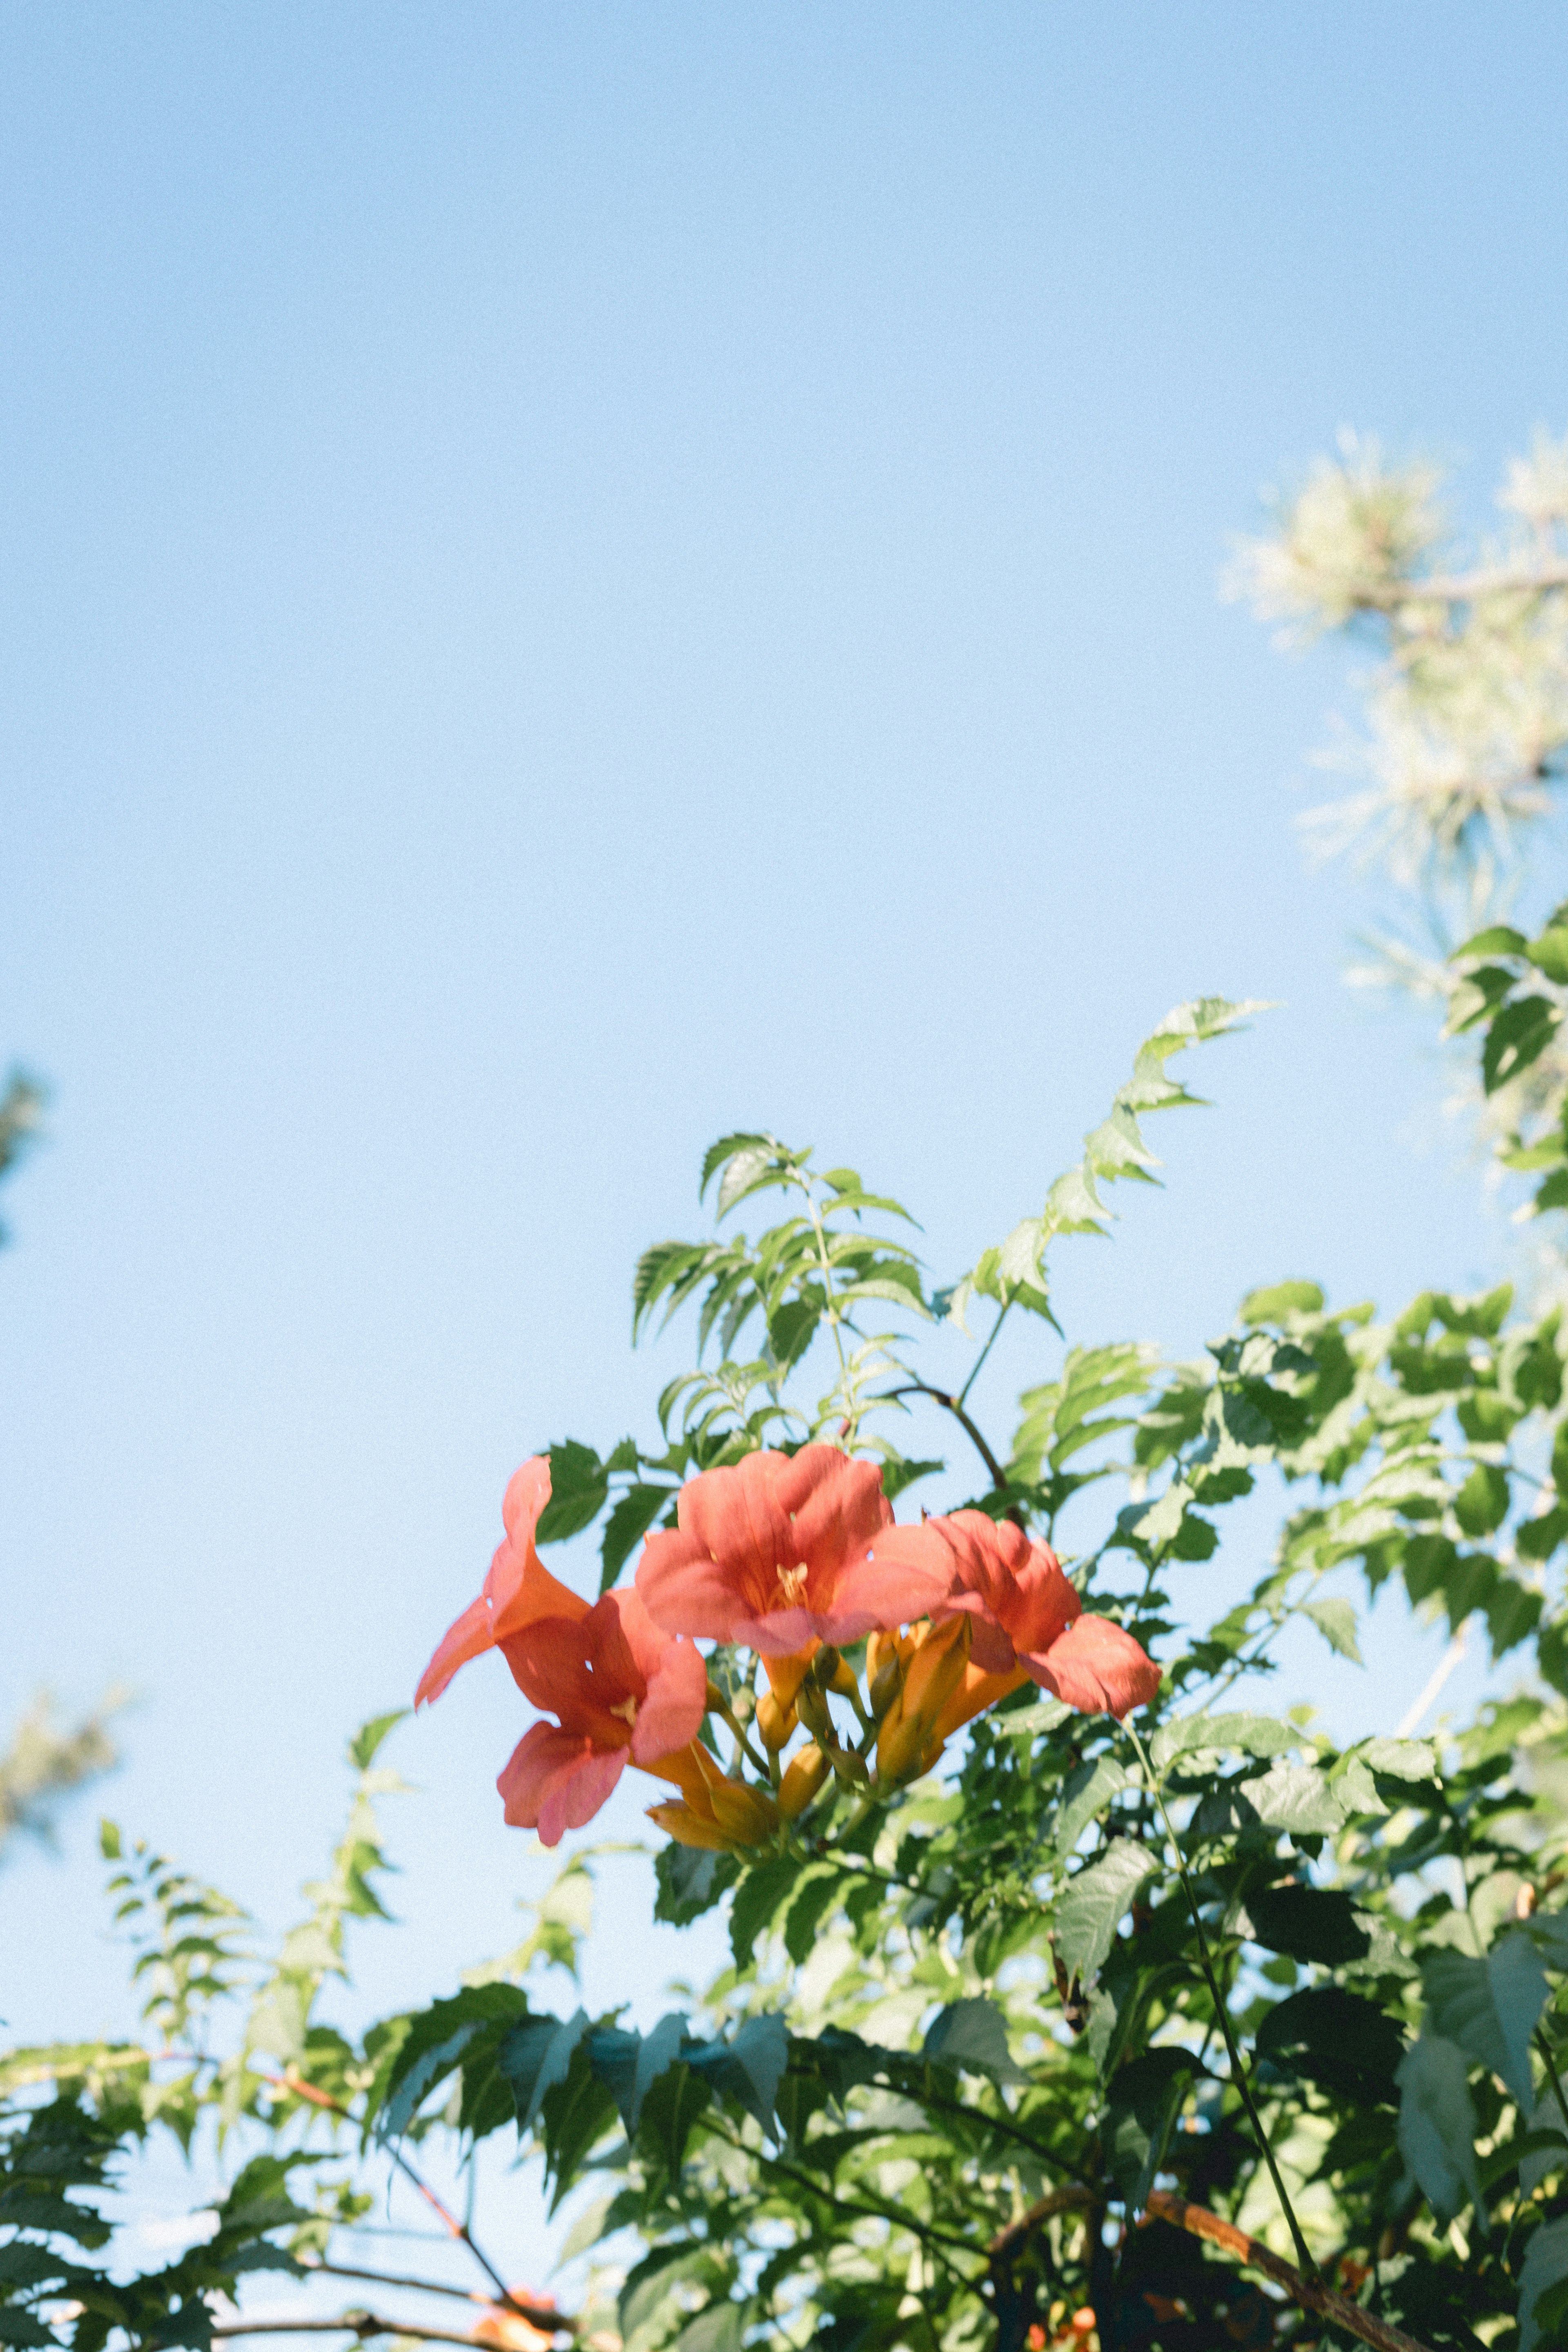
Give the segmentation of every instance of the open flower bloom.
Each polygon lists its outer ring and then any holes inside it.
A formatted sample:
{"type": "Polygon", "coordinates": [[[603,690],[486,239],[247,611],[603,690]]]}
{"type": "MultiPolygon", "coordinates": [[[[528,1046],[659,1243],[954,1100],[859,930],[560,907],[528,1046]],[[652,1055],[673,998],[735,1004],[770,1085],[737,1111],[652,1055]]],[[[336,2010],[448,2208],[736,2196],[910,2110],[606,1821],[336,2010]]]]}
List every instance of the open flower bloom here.
{"type": "Polygon", "coordinates": [[[977,1510],[965,1510],[916,1526],[889,1528],[875,1539],[868,1560],[845,1577],[839,1603],[850,1614],[858,1607],[875,1608],[896,1585],[917,1585],[922,1596],[918,1605],[937,1624],[962,1613],[971,1620],[970,1654],[963,1685],[950,1696],[934,1727],[942,1738],[1028,1678],[1079,1710],[1122,1716],[1152,1697],[1159,1688],[1160,1669],[1131,1635],[1106,1618],[1088,1614],[1050,1547],[1032,1540],[1011,1522],[997,1522],[977,1510]]]}
{"type": "Polygon", "coordinates": [[[508,1531],[479,1599],[449,1629],[420,1682],[416,1704],[438,1696],[459,1666],[489,1647],[500,1647],[519,1686],[533,1704],[556,1715],[557,1722],[535,1724],[522,1738],[497,1781],[510,1823],[536,1828],[547,1847],[593,1817],[609,1796],[628,1760],[650,1770],[694,1740],[706,1709],[706,1671],[692,1643],[672,1639],[654,1625],[634,1592],[609,1593],[592,1606],[549,1574],[539,1561],[532,1532],[550,1491],[547,1462],[525,1464],[509,1486],[503,1513],[508,1531]]]}
{"type": "Polygon", "coordinates": [[[891,1510],[881,1491],[879,1466],[821,1444],[805,1446],[794,1457],[770,1450],[751,1454],[736,1465],[701,1474],[681,1487],[677,1528],[649,1535],[635,1581],[651,1619],[668,1633],[743,1644],[762,1654],[783,1705],[793,1698],[805,1660],[819,1642],[841,1643],[920,1613],[929,1575],[883,1577],[876,1601],[847,1609],[839,1599],[845,1572],[865,1563],[869,1547],[891,1524],[891,1510]],[[773,1672],[787,1660],[794,1674],[773,1672]]]}

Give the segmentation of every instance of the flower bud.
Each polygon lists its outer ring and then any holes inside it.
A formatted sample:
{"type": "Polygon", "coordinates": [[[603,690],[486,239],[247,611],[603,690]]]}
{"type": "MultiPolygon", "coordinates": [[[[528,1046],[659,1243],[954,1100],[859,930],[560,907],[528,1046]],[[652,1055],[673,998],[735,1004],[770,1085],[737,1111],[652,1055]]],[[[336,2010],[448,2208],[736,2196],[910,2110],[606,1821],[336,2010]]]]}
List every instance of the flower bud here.
{"type": "Polygon", "coordinates": [[[778,1799],[781,1812],[786,1820],[794,1821],[803,1812],[818,1792],[829,1775],[828,1757],[820,1746],[814,1742],[798,1750],[784,1771],[778,1799]]]}
{"type": "Polygon", "coordinates": [[[779,1809],[772,1795],[761,1789],[721,1776],[710,1783],[708,1793],[717,1824],[728,1843],[746,1848],[763,1843],[776,1833],[780,1818],[779,1809]]]}
{"type": "Polygon", "coordinates": [[[813,1738],[827,1745],[836,1744],[837,1734],[825,1696],[810,1678],[802,1682],[796,1696],[795,1705],[800,1719],[813,1738]]]}
{"type": "Polygon", "coordinates": [[[896,1650],[888,1650],[872,1676],[869,1685],[870,1712],[874,1719],[880,1720],[897,1698],[902,1685],[902,1665],[896,1650]]]}
{"type": "Polygon", "coordinates": [[[794,1706],[782,1706],[772,1690],[763,1693],[756,1706],[756,1724],[763,1743],[772,1751],[778,1751],[787,1743],[796,1726],[796,1711],[794,1706]]]}
{"type": "Polygon", "coordinates": [[[647,1809],[648,1819],[683,1846],[712,1851],[730,1851],[730,1843],[715,1822],[703,1819],[684,1801],[668,1801],[647,1809]]]}
{"type": "Polygon", "coordinates": [[[963,1683],[969,1654],[972,1627],[968,1615],[961,1615],[938,1627],[925,1627],[906,1663],[901,1688],[881,1719],[877,1744],[878,1778],[893,1784],[930,1769],[942,1748],[936,1726],[949,1700],[963,1683]]]}

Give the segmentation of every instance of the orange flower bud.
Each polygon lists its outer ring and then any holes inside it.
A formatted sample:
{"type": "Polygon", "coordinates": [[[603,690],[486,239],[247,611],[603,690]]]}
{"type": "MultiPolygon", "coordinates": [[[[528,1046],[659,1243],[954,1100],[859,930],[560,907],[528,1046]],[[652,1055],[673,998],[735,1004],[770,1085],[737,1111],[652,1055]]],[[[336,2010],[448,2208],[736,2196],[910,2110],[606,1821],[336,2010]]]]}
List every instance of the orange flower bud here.
{"type": "Polygon", "coordinates": [[[744,1848],[761,1844],[776,1833],[780,1818],[778,1804],[766,1790],[721,1777],[708,1790],[716,1822],[729,1843],[744,1848]]]}
{"type": "Polygon", "coordinates": [[[782,1705],[772,1690],[763,1694],[756,1709],[756,1726],[765,1746],[772,1751],[777,1751],[787,1743],[796,1727],[796,1710],[794,1705],[782,1705]]]}
{"type": "Polygon", "coordinates": [[[685,1846],[712,1851],[730,1852],[730,1842],[713,1821],[704,1820],[684,1801],[670,1801],[647,1808],[647,1818],[677,1842],[685,1846]]]}
{"type": "Polygon", "coordinates": [[[938,1721],[952,1695],[963,1684],[968,1661],[971,1630],[967,1614],[949,1620],[940,1627],[923,1626],[904,1670],[902,1686],[881,1719],[877,1746],[879,1779],[893,1784],[931,1768],[943,1744],[937,1731],[938,1721]]]}
{"type": "Polygon", "coordinates": [[[773,1694],[782,1705],[787,1706],[794,1701],[802,1681],[806,1675],[818,1644],[815,1639],[799,1652],[780,1659],[764,1655],[763,1662],[773,1694]]]}
{"type": "Polygon", "coordinates": [[[829,1774],[829,1759],[824,1749],[814,1742],[801,1748],[791,1760],[784,1774],[778,1800],[781,1812],[786,1820],[793,1821],[804,1811],[823,1786],[829,1774]]]}

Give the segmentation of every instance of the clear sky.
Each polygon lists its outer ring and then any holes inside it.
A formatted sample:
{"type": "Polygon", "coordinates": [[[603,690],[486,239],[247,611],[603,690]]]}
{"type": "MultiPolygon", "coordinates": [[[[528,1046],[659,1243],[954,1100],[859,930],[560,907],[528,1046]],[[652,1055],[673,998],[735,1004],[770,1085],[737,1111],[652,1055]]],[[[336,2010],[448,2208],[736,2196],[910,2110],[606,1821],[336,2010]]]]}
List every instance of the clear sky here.
{"type": "MultiPolygon", "coordinates": [[[[141,1693],[109,1809],[278,1921],[336,1826],[344,1731],[401,1698],[489,1557],[507,1474],[551,1437],[646,1433],[678,1348],[628,1353],[630,1269],[647,1240],[695,1228],[701,1149],[737,1124],[816,1142],[910,1200],[943,1275],[1033,1210],[1167,1006],[1201,991],[1281,1001],[1194,1074],[1217,1108],[1163,1123],[1168,1190],[1133,1198],[1113,1244],[1064,1249],[1058,1294],[1069,1335],[1198,1349],[1255,1281],[1310,1274],[1342,1299],[1495,1279],[1509,1248],[1440,1118],[1441,1070],[1418,1025],[1356,1003],[1339,973],[1370,896],[1352,873],[1308,873],[1292,829],[1343,665],[1287,662],[1215,589],[1230,537],[1345,423],[1461,463],[1472,505],[1535,425],[1568,425],[1568,21],[1559,7],[881,5],[70,6],[8,9],[0,40],[2,1036],[56,1088],[48,1142],[8,1191],[0,1288],[1,1722],[44,1680],[77,1706],[117,1679],[141,1693]]],[[[490,1790],[523,1717],[493,1661],[394,1749],[423,1792],[395,1821],[407,1933],[364,1944],[367,2000],[416,2000],[516,1937],[513,1900],[542,1877],[490,1790]]],[[[0,1878],[1,2011],[28,2036],[125,2023],[121,1958],[103,1942],[87,1808],[56,1862],[24,1854],[0,1878]]],[[[1380,1609],[1371,1675],[1293,1653],[1293,1685],[1342,1727],[1395,1717],[1442,1646],[1380,1609]]],[[[591,1990],[656,2013],[666,1977],[695,1967],[620,1865],[591,1990]]],[[[1195,1613],[1263,1564],[1258,1517],[1191,1584],[1195,1613]]],[[[980,1392],[994,1413],[1053,1356],[1024,1334],[980,1392]]]]}

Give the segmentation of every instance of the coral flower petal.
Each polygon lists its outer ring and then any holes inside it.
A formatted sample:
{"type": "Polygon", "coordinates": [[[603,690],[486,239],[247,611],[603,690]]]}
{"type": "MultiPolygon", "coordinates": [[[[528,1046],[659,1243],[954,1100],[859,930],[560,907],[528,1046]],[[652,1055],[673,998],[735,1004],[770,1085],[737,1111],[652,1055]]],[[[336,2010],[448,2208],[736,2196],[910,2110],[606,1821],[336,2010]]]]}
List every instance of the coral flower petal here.
{"type": "Polygon", "coordinates": [[[1120,1718],[1153,1697],[1161,1685],[1161,1670],[1129,1633],[1109,1620],[1094,1614],[1079,1615],[1042,1656],[1022,1661],[1034,1679],[1074,1707],[1083,1712],[1107,1712],[1120,1718]]]}
{"type": "Polygon", "coordinates": [[[648,1680],[647,1697],[639,1709],[633,1730],[631,1748],[634,1761],[646,1769],[689,1745],[696,1737],[706,1711],[707,1672],[705,1661],[690,1642],[670,1643],[666,1661],[648,1680]]]}
{"type": "Polygon", "coordinates": [[[481,1594],[448,1630],[422,1676],[416,1696],[416,1706],[438,1698],[461,1665],[542,1617],[580,1618],[587,1614],[588,1604],[543,1569],[535,1548],[534,1530],[551,1493],[549,1463],[542,1455],[524,1463],[510,1482],[502,1506],[506,1538],[494,1555],[481,1594]]]}
{"type": "Polygon", "coordinates": [[[512,1825],[537,1828],[542,1844],[554,1847],[566,1829],[582,1827],[598,1811],[617,1783],[626,1759],[626,1749],[596,1749],[589,1739],[537,1723],[520,1743],[496,1783],[505,1803],[505,1819],[512,1825]]]}
{"type": "Polygon", "coordinates": [[[890,1518],[876,1463],[851,1460],[833,1446],[815,1444],[793,1455],[764,1450],[688,1481],[679,1497],[677,1528],[649,1535],[637,1574],[637,1589],[655,1622],[668,1633],[726,1642],[741,1640],[767,1655],[788,1656],[814,1639],[834,1638],[837,1586],[890,1518]]]}

